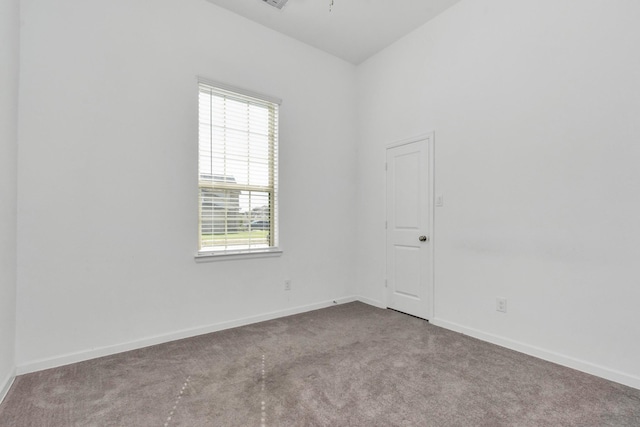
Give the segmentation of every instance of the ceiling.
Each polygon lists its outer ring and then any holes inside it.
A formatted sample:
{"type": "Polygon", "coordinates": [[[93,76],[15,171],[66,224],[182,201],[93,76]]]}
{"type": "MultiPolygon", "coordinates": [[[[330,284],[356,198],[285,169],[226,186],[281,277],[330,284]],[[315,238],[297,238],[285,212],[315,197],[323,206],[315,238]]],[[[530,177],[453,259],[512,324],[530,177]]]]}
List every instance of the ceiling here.
{"type": "Polygon", "coordinates": [[[263,25],[357,65],[431,19],[461,0],[334,0],[331,7],[331,0],[289,0],[281,10],[261,0],[206,0],[263,25]]]}

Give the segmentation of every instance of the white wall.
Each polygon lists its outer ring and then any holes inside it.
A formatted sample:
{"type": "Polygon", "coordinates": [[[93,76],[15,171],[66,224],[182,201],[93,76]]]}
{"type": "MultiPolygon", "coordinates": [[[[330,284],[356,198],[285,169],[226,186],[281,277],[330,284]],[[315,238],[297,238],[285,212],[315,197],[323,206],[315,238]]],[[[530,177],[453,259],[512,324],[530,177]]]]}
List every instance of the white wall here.
{"type": "Polygon", "coordinates": [[[16,291],[16,217],[17,195],[17,138],[18,120],[17,116],[18,100],[19,46],[19,0],[0,0],[0,65],[0,126],[0,401],[4,395],[9,382],[14,374],[15,334],[16,320],[15,313],[16,291]]]}
{"type": "MultiPolygon", "coordinates": [[[[388,143],[434,130],[436,134],[436,191],[445,196],[445,206],[436,210],[436,302],[434,323],[640,387],[640,329],[638,267],[640,231],[638,116],[640,111],[638,3],[634,0],[512,2],[508,0],[464,1],[356,69],[352,66],[200,0],[117,1],[22,1],[18,234],[18,320],[17,363],[23,372],[210,329],[239,320],[285,313],[355,294],[384,305],[384,147],[388,143]],[[281,98],[281,240],[285,253],[281,258],[196,264],[196,74],[281,98]],[[495,296],[508,297],[508,315],[495,312],[495,296]],[[294,280],[291,293],[281,290],[285,277],[294,280]]],[[[15,238],[15,140],[17,1],[2,0],[2,63],[0,87],[13,95],[1,100],[2,140],[2,310],[0,376],[12,370],[14,247],[8,241],[15,238]]]]}
{"type": "Polygon", "coordinates": [[[88,0],[24,0],[21,62],[18,257],[19,274],[17,364],[22,372],[205,330],[210,326],[277,312],[281,314],[353,294],[355,278],[354,240],[355,236],[355,67],[349,64],[230,13],[203,0],[108,1],[88,0]],[[281,119],[280,181],[281,241],[283,257],[195,264],[197,230],[197,75],[282,98],[281,119]],[[283,280],[290,277],[293,290],[284,293],[283,280]]]}
{"type": "Polygon", "coordinates": [[[383,165],[385,144],[433,130],[436,143],[436,193],[444,194],[444,207],[436,209],[435,242],[435,323],[640,387],[640,281],[640,191],[640,122],[640,54],[640,3],[634,0],[547,0],[531,2],[504,0],[465,0],[358,68],[359,153],[358,190],[359,243],[358,270],[359,293],[372,300],[384,303],[384,232],[383,165]],[[496,296],[508,298],[508,315],[495,312],[496,296]]]}

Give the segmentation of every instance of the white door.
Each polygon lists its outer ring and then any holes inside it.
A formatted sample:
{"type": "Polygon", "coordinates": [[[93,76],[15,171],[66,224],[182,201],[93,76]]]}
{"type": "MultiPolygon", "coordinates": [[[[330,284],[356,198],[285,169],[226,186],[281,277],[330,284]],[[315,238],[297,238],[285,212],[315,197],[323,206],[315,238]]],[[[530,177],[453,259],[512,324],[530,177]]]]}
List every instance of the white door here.
{"type": "Polygon", "coordinates": [[[387,248],[386,252],[387,262],[387,307],[428,320],[432,315],[433,293],[432,242],[431,237],[433,220],[432,203],[433,179],[432,175],[433,165],[433,135],[424,137],[388,147],[386,155],[387,169],[386,179],[387,221],[387,248]]]}

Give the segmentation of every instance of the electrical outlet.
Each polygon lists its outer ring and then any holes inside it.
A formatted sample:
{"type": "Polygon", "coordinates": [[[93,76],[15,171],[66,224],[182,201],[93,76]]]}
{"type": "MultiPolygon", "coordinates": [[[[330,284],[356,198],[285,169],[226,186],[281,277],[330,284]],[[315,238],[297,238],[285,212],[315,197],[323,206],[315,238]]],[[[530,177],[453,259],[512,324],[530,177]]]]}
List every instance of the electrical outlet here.
{"type": "Polygon", "coordinates": [[[498,297],[496,299],[496,310],[499,312],[506,313],[507,311],[507,300],[506,298],[498,297]]]}
{"type": "Polygon", "coordinates": [[[291,281],[292,280],[288,279],[284,281],[284,290],[286,291],[290,291],[291,289],[291,281]]]}

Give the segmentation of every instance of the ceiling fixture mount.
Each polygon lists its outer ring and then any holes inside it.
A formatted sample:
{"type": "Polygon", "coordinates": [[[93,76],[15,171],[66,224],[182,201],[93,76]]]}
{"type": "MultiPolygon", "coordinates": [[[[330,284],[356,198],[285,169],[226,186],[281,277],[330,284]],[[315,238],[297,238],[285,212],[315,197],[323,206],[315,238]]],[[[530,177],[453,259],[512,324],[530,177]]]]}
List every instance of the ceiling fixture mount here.
{"type": "MultiPolygon", "coordinates": [[[[279,9],[282,9],[287,2],[289,0],[262,0],[266,3],[279,9]]],[[[334,4],[334,0],[329,0],[329,11],[331,12],[334,4]]]]}
{"type": "Polygon", "coordinates": [[[262,0],[265,2],[270,5],[275,7],[279,9],[282,9],[287,2],[289,0],[262,0]]]}

